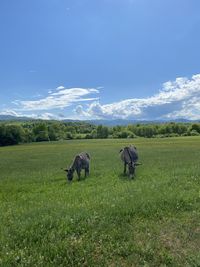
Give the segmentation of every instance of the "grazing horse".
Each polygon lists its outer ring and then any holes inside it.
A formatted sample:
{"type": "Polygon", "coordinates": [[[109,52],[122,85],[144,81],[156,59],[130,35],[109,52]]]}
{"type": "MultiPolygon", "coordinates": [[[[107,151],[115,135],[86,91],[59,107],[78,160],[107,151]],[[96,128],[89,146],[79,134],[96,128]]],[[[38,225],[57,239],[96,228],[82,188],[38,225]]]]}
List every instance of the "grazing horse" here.
{"type": "Polygon", "coordinates": [[[76,171],[78,176],[78,180],[80,180],[81,172],[82,169],[86,170],[85,171],[85,177],[90,174],[89,173],[90,158],[89,154],[85,152],[81,152],[80,154],[76,155],[74,159],[72,164],[69,169],[65,169],[65,170],[67,173],[67,177],[68,181],[72,181],[73,177],[74,171],[76,171]]]}
{"type": "Polygon", "coordinates": [[[120,150],[121,155],[121,159],[124,163],[124,174],[126,174],[126,168],[128,164],[129,174],[130,178],[133,178],[135,174],[135,169],[137,165],[141,165],[142,164],[137,162],[138,158],[138,154],[137,149],[136,147],[131,145],[131,146],[124,147],[124,148],[120,150]]]}

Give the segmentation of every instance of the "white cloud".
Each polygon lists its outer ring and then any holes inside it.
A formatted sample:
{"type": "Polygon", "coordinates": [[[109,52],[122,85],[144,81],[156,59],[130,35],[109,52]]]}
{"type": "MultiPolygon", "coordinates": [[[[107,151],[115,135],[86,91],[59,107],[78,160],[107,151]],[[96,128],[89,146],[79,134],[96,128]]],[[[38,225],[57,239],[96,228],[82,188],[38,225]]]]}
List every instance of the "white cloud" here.
{"type": "MultiPolygon", "coordinates": [[[[16,117],[25,117],[35,119],[52,120],[57,120],[61,119],[61,117],[61,116],[53,114],[54,113],[49,113],[47,112],[39,114],[31,113],[33,114],[28,113],[30,114],[24,113],[19,113],[14,110],[10,109],[6,109],[2,111],[1,110],[0,115],[8,115],[16,117]]],[[[64,115],[63,117],[62,119],[64,119],[64,115]]]]}
{"type": "Polygon", "coordinates": [[[61,90],[66,88],[64,86],[60,86],[55,89],[57,90],[61,90]]]}
{"type": "Polygon", "coordinates": [[[84,111],[84,109],[82,105],[78,105],[74,110],[74,111],[78,116],[78,118],[82,119],[81,118],[85,119],[88,118],[88,119],[92,116],[86,111],[84,111]]]}
{"type": "Polygon", "coordinates": [[[85,96],[93,94],[97,94],[99,92],[97,89],[91,88],[86,88],[88,89],[82,88],[73,88],[67,89],[62,86],[58,86],[60,87],[57,87],[55,92],[51,91],[49,91],[48,96],[44,98],[37,100],[17,101],[13,102],[18,105],[19,109],[24,111],[39,110],[49,110],[59,108],[64,108],[69,106],[73,104],[73,103],[87,101],[93,101],[97,99],[98,98],[94,97],[85,98],[85,96]]]}
{"type": "Polygon", "coordinates": [[[1,115],[25,116],[34,118],[51,119],[62,119],[66,118],[79,119],[119,119],[117,118],[126,119],[146,120],[163,119],[175,119],[179,118],[194,119],[200,120],[200,74],[192,76],[190,79],[184,77],[180,77],[173,81],[168,81],[163,84],[161,89],[157,94],[144,98],[132,98],[117,102],[106,104],[102,104],[98,98],[92,96],[99,93],[99,88],[72,88],[68,89],[63,86],[60,86],[53,90],[49,90],[47,97],[40,97],[40,99],[21,101],[20,100],[11,102],[18,106],[12,109],[5,109],[0,112],[1,115]],[[74,115],[73,114],[67,115],[64,107],[73,106],[74,115]],[[63,109],[61,113],[55,115],[55,109],[63,109]],[[75,109],[73,105],[77,105],[75,109]],[[33,114],[29,114],[33,111],[33,114]]]}
{"type": "Polygon", "coordinates": [[[163,84],[162,88],[159,93],[147,98],[137,98],[129,99],[118,102],[102,105],[98,102],[93,102],[85,112],[89,116],[99,118],[116,119],[114,118],[131,119],[143,119],[148,120],[168,118],[171,119],[175,118],[200,119],[200,74],[196,74],[198,75],[193,75],[191,79],[183,77],[178,78],[174,81],[169,81],[163,84]]]}
{"type": "Polygon", "coordinates": [[[51,113],[45,112],[46,113],[36,114],[30,114],[25,116],[35,119],[50,120],[58,120],[60,119],[59,116],[56,115],[51,113]]]}
{"type": "Polygon", "coordinates": [[[5,109],[1,111],[0,114],[1,115],[8,115],[18,117],[22,116],[22,114],[15,111],[16,110],[9,109],[5,109]]]}

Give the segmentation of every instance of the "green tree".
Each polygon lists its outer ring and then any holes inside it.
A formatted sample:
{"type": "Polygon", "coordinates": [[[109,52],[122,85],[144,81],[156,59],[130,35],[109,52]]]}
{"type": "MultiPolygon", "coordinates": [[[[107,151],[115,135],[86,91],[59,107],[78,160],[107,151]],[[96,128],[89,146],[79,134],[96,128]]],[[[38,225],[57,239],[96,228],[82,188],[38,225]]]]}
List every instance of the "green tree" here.
{"type": "Polygon", "coordinates": [[[49,141],[48,128],[46,123],[45,122],[42,122],[35,124],[33,130],[35,141],[39,142],[42,141],[49,141]]]}
{"type": "Polygon", "coordinates": [[[0,128],[0,144],[1,146],[12,145],[19,144],[23,139],[24,132],[22,127],[18,125],[1,125],[0,128]]]}
{"type": "Polygon", "coordinates": [[[200,133],[200,124],[194,123],[196,124],[192,124],[191,129],[191,131],[195,130],[196,131],[199,133],[200,133]]]}
{"type": "Polygon", "coordinates": [[[97,127],[97,138],[107,138],[109,134],[108,127],[100,125],[97,127]]]}

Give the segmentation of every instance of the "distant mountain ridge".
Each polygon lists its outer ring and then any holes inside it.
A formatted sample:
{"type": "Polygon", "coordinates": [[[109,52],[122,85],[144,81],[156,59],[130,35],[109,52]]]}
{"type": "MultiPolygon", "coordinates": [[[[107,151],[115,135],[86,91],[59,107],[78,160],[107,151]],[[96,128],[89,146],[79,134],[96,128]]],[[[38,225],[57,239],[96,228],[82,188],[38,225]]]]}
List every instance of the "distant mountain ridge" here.
{"type": "Polygon", "coordinates": [[[28,117],[22,116],[21,117],[10,115],[0,115],[0,121],[26,121],[33,120],[33,119],[28,117]]]}
{"type": "Polygon", "coordinates": [[[115,120],[94,120],[86,121],[92,123],[96,125],[100,125],[100,124],[108,126],[113,126],[120,125],[125,126],[129,124],[148,124],[159,123],[176,122],[188,123],[193,122],[198,122],[198,120],[191,120],[183,119],[165,120],[128,120],[119,119],[115,120]]]}
{"type": "MultiPolygon", "coordinates": [[[[189,120],[181,118],[180,119],[176,119],[172,120],[173,119],[167,120],[128,120],[124,119],[102,120],[103,119],[95,120],[80,120],[66,119],[59,121],[62,122],[84,122],[96,125],[100,125],[101,124],[107,126],[113,126],[120,125],[124,126],[130,124],[149,124],[158,123],[177,122],[189,123],[192,122],[200,122],[200,120],[189,120]]],[[[22,116],[23,117],[19,117],[11,115],[0,115],[0,121],[22,121],[39,120],[43,120],[41,119],[36,119],[28,117],[22,116]]]]}

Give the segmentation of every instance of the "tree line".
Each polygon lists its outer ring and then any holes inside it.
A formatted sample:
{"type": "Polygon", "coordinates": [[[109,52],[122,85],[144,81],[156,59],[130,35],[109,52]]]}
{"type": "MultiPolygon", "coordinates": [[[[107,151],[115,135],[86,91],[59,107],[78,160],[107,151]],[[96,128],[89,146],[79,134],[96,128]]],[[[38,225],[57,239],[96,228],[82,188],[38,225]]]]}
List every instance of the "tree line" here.
{"type": "Polygon", "coordinates": [[[131,138],[144,137],[148,138],[163,137],[190,136],[196,136],[200,135],[200,123],[178,123],[172,122],[168,123],[142,124],[132,124],[125,126],[119,126],[109,127],[101,125],[95,125],[85,122],[69,122],[47,121],[32,121],[28,122],[0,122],[0,146],[13,145],[21,143],[25,143],[45,141],[53,141],[75,139],[87,139],[110,138],[131,138]]]}

